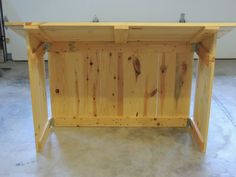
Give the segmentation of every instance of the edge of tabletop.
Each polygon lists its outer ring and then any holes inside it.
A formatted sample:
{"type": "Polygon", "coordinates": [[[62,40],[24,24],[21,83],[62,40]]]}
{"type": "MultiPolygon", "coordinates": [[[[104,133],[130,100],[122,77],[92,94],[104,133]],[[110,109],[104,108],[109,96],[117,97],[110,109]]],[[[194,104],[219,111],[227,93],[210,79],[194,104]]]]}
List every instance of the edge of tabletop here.
{"type": "Polygon", "coordinates": [[[220,38],[231,31],[235,28],[236,28],[236,22],[230,22],[232,23],[224,22],[215,22],[205,23],[207,22],[202,23],[190,22],[186,23],[168,22],[6,22],[4,26],[8,27],[17,33],[21,36],[25,38],[26,31],[29,31],[34,30],[32,31],[38,30],[42,31],[51,29],[54,30],[59,29],[57,30],[72,29],[77,29],[81,27],[99,27],[112,28],[117,31],[122,30],[144,28],[149,27],[153,28],[157,27],[166,27],[183,28],[181,27],[190,28],[199,28],[199,29],[193,36],[194,39],[190,38],[190,42],[194,42],[195,38],[201,36],[201,35],[210,31],[213,32],[218,32],[217,38],[219,39],[220,38]]]}
{"type": "Polygon", "coordinates": [[[120,26],[139,27],[231,27],[235,27],[236,29],[236,22],[228,23],[223,22],[215,23],[183,23],[169,22],[171,23],[163,22],[159,23],[153,22],[100,22],[96,23],[92,22],[6,22],[5,25],[6,26],[10,28],[21,29],[33,29],[36,27],[42,28],[59,27],[91,27],[111,27],[120,26]]]}

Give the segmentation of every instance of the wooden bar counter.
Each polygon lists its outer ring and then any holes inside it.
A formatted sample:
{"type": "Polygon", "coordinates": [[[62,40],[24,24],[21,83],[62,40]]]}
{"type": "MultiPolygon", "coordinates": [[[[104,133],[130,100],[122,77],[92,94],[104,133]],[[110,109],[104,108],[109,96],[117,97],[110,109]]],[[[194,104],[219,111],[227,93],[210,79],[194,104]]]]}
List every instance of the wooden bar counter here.
{"type": "Polygon", "coordinates": [[[35,134],[37,152],[43,147],[52,124],[56,126],[75,126],[80,127],[85,126],[92,127],[96,126],[101,127],[107,126],[116,127],[189,127],[195,140],[199,146],[200,151],[204,152],[206,149],[211,102],[212,87],[214,74],[216,39],[236,27],[236,23],[69,23],[29,22],[23,23],[11,22],[6,25],[27,39],[28,47],[28,60],[35,134]],[[193,59],[194,51],[198,56],[198,67],[194,105],[194,115],[190,118],[190,111],[193,59]],[[48,118],[44,59],[48,55],[51,106],[52,117],[48,118]]]}

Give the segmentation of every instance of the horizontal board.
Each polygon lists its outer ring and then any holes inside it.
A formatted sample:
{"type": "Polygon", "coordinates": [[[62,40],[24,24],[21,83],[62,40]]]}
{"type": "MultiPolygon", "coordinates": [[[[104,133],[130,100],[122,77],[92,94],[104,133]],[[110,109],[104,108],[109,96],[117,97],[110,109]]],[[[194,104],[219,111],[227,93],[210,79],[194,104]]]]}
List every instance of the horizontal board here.
{"type": "Polygon", "coordinates": [[[132,117],[134,118],[128,117],[115,117],[111,116],[113,117],[85,117],[79,118],[75,117],[71,118],[68,117],[64,118],[54,118],[54,125],[57,126],[73,126],[80,127],[87,126],[108,127],[186,127],[188,119],[189,118],[178,118],[172,117],[158,118],[148,117],[142,118],[138,118],[132,117]]]}
{"type": "Polygon", "coordinates": [[[19,34],[24,36],[25,31],[29,31],[36,37],[45,41],[109,41],[113,42],[122,39],[123,42],[129,41],[183,41],[187,42],[192,40],[196,36],[200,33],[198,32],[204,30],[204,33],[210,33],[207,29],[216,28],[220,37],[227,33],[236,27],[236,23],[159,23],[151,22],[147,23],[127,22],[101,22],[97,23],[87,22],[69,22],[65,23],[59,22],[8,22],[4,24],[19,34]],[[124,35],[121,33],[117,33],[116,29],[127,29],[124,35]],[[124,38],[120,38],[121,34],[124,38]]]}
{"type": "Polygon", "coordinates": [[[107,51],[112,50],[125,51],[144,50],[148,50],[152,52],[177,52],[184,53],[193,51],[192,46],[183,42],[130,42],[126,44],[115,44],[111,42],[75,42],[71,41],[73,42],[54,42],[48,43],[48,52],[64,53],[71,52],[75,52],[87,50],[91,49],[99,51],[107,51]]]}

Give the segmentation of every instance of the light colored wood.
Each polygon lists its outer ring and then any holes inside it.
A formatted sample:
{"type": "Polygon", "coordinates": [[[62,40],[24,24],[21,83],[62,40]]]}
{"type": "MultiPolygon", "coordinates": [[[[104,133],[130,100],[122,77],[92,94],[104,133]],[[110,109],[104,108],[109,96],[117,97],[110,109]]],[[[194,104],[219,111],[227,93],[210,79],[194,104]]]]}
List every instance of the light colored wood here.
{"type": "Polygon", "coordinates": [[[175,115],[183,116],[191,114],[190,113],[190,99],[191,95],[192,79],[192,73],[193,57],[194,59],[193,54],[192,52],[180,52],[176,54],[176,61],[175,80],[175,91],[174,95],[175,109],[175,115]]]}
{"type": "Polygon", "coordinates": [[[203,152],[204,152],[205,146],[203,138],[199,129],[194,120],[193,122],[193,119],[189,119],[190,123],[191,133],[193,138],[196,142],[198,146],[200,151],[203,152]]]}
{"type": "Polygon", "coordinates": [[[236,23],[234,22],[230,23],[222,22],[213,23],[215,22],[204,22],[199,23],[195,22],[182,23],[172,22],[101,22],[97,23],[87,22],[6,22],[6,26],[20,29],[25,26],[23,25],[25,24],[29,25],[31,24],[33,25],[38,24],[40,28],[50,28],[54,29],[63,28],[68,28],[87,27],[92,27],[101,26],[105,27],[122,26],[140,27],[144,26],[151,27],[198,27],[203,27],[207,26],[212,27],[235,27],[236,23]]]}
{"type": "Polygon", "coordinates": [[[70,52],[75,52],[87,50],[89,48],[100,51],[101,50],[115,50],[117,51],[124,50],[129,47],[129,50],[136,49],[146,49],[144,50],[152,49],[156,52],[159,53],[163,52],[167,53],[172,52],[185,53],[187,49],[188,51],[192,51],[192,46],[189,44],[184,43],[186,42],[131,42],[124,44],[120,45],[116,44],[114,46],[114,42],[51,42],[53,43],[48,43],[49,45],[48,52],[54,52],[58,53],[63,52],[63,53],[70,52]]]}
{"type": "Polygon", "coordinates": [[[204,27],[202,28],[195,34],[194,35],[190,40],[189,42],[192,43],[198,43],[200,41],[206,36],[210,34],[215,33],[218,31],[219,31],[219,27],[217,26],[213,27],[215,26],[209,26],[211,27],[207,26],[209,27],[204,27]]]}
{"type": "Polygon", "coordinates": [[[210,62],[212,62],[213,60],[213,63],[215,59],[214,56],[216,54],[214,54],[208,50],[209,49],[200,43],[198,43],[197,46],[197,50],[196,52],[199,57],[200,59],[201,57],[202,62],[203,62],[208,66],[210,62]]]}
{"type": "Polygon", "coordinates": [[[115,43],[127,43],[129,28],[128,26],[114,26],[114,36],[115,40],[114,38],[115,43]]]}
{"type": "Polygon", "coordinates": [[[163,53],[160,57],[159,63],[158,84],[158,116],[167,116],[180,115],[184,116],[189,115],[189,110],[191,89],[192,71],[193,53],[189,52],[181,53],[174,53],[168,52],[170,53],[163,53]]]}
{"type": "Polygon", "coordinates": [[[176,44],[169,44],[163,45],[159,44],[145,45],[126,44],[125,46],[117,44],[102,45],[96,44],[91,45],[72,43],[51,43],[49,51],[49,70],[51,94],[52,113],[53,117],[62,117],[115,116],[148,117],[165,116],[179,116],[188,117],[189,113],[193,52],[191,46],[184,44],[176,46],[176,44]],[[158,78],[164,69],[167,74],[162,78],[158,78]]]}
{"type": "Polygon", "coordinates": [[[39,37],[44,38],[45,41],[104,41],[111,42],[118,41],[116,42],[146,41],[183,41],[187,42],[191,41],[193,42],[201,36],[206,32],[214,28],[219,30],[219,38],[236,27],[236,23],[148,23],[120,22],[112,23],[106,22],[94,23],[88,22],[72,23],[38,22],[29,22],[25,23],[15,22],[9,22],[5,25],[15,30],[18,34],[24,35],[24,30],[31,31],[33,35],[39,37]],[[205,29],[203,34],[201,33],[201,29],[205,29]]]}
{"type": "Polygon", "coordinates": [[[201,27],[197,33],[193,35],[194,36],[190,38],[189,43],[195,43],[199,41],[201,39],[205,32],[205,27],[202,27],[202,29],[201,27]]]}
{"type": "Polygon", "coordinates": [[[120,23],[59,23],[37,22],[27,22],[25,23],[7,23],[6,25],[27,39],[28,43],[29,68],[36,147],[38,151],[43,147],[50,129],[50,123],[47,118],[47,107],[44,62],[43,57],[45,53],[44,49],[46,44],[49,58],[49,73],[52,116],[56,126],[100,126],[123,127],[186,127],[189,115],[192,75],[193,49],[191,45],[196,43],[199,58],[194,108],[194,116],[190,123],[192,134],[199,146],[200,150],[204,152],[206,148],[208,129],[215,59],[215,49],[216,37],[223,35],[236,27],[236,23],[120,23]]]}
{"type": "Polygon", "coordinates": [[[45,144],[50,133],[51,128],[50,121],[51,120],[48,120],[45,126],[41,136],[38,141],[37,144],[37,150],[38,152],[42,151],[45,144]]]}
{"type": "Polygon", "coordinates": [[[64,118],[60,117],[54,118],[54,122],[55,126],[74,126],[81,127],[85,126],[90,127],[186,127],[188,118],[182,117],[167,117],[163,118],[147,117],[140,118],[134,117],[116,117],[113,116],[109,117],[68,117],[64,118]]]}
{"type": "Polygon", "coordinates": [[[29,33],[27,34],[28,48],[28,60],[29,70],[30,86],[31,90],[32,106],[34,124],[36,148],[38,152],[44,143],[44,141],[45,137],[48,131],[48,118],[47,103],[46,92],[45,71],[44,61],[43,57],[45,52],[43,48],[42,42],[39,41],[35,38],[29,33]]]}
{"type": "Polygon", "coordinates": [[[123,56],[124,56],[123,60],[124,76],[124,85],[123,89],[124,94],[123,97],[124,103],[123,101],[124,107],[124,115],[136,117],[152,116],[154,117],[156,116],[157,108],[156,104],[157,98],[156,100],[157,92],[157,70],[158,54],[152,49],[144,49],[130,48],[132,49],[127,48],[124,52],[123,56]]]}
{"type": "MultiPolygon", "coordinates": [[[[197,78],[196,85],[195,101],[194,106],[194,115],[193,122],[195,126],[195,130],[198,129],[200,133],[203,140],[203,146],[202,143],[199,144],[200,150],[205,151],[206,149],[208,133],[209,122],[210,114],[211,101],[212,89],[214,73],[215,57],[216,33],[215,34],[211,34],[206,38],[201,41],[200,44],[204,50],[201,50],[201,55],[199,55],[198,66],[197,78]]],[[[197,142],[199,142],[198,139],[197,142]]],[[[196,138],[199,139],[201,138],[196,138]]]]}
{"type": "Polygon", "coordinates": [[[158,71],[158,111],[157,115],[160,116],[164,116],[168,115],[169,116],[173,116],[175,113],[175,103],[174,99],[175,89],[175,83],[176,63],[176,55],[174,52],[170,52],[168,53],[163,53],[160,55],[158,71]]]}

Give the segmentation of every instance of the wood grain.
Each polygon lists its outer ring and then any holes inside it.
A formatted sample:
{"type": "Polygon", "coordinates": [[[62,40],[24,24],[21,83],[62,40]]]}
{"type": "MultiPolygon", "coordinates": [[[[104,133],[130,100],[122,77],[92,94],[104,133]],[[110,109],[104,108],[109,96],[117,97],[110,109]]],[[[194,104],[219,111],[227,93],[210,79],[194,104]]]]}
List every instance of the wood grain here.
{"type": "Polygon", "coordinates": [[[48,122],[47,98],[46,93],[46,86],[45,69],[44,56],[45,52],[42,46],[42,42],[33,37],[30,33],[27,34],[28,52],[28,65],[29,69],[30,87],[31,91],[32,107],[34,125],[35,137],[36,150],[40,152],[41,148],[45,142],[46,137],[49,129],[48,122]]]}
{"type": "Polygon", "coordinates": [[[197,76],[196,87],[195,99],[194,108],[194,115],[193,120],[196,128],[195,129],[197,128],[200,133],[203,140],[204,145],[199,144],[200,149],[204,152],[206,149],[209,123],[210,115],[211,100],[213,81],[214,76],[215,56],[216,34],[216,33],[210,35],[202,41],[201,40],[201,45],[202,45],[208,50],[203,50],[201,51],[202,55],[199,55],[198,66],[197,76]],[[206,60],[206,56],[208,57],[206,60]]]}
{"type": "Polygon", "coordinates": [[[52,114],[54,118],[61,117],[97,117],[107,116],[136,117],[140,118],[149,117],[170,117],[178,116],[189,117],[189,112],[193,52],[190,45],[182,44],[175,48],[176,44],[154,45],[144,45],[126,44],[125,46],[116,44],[103,45],[99,44],[90,45],[73,43],[52,43],[50,47],[49,56],[49,69],[52,105],[52,114]]]}

